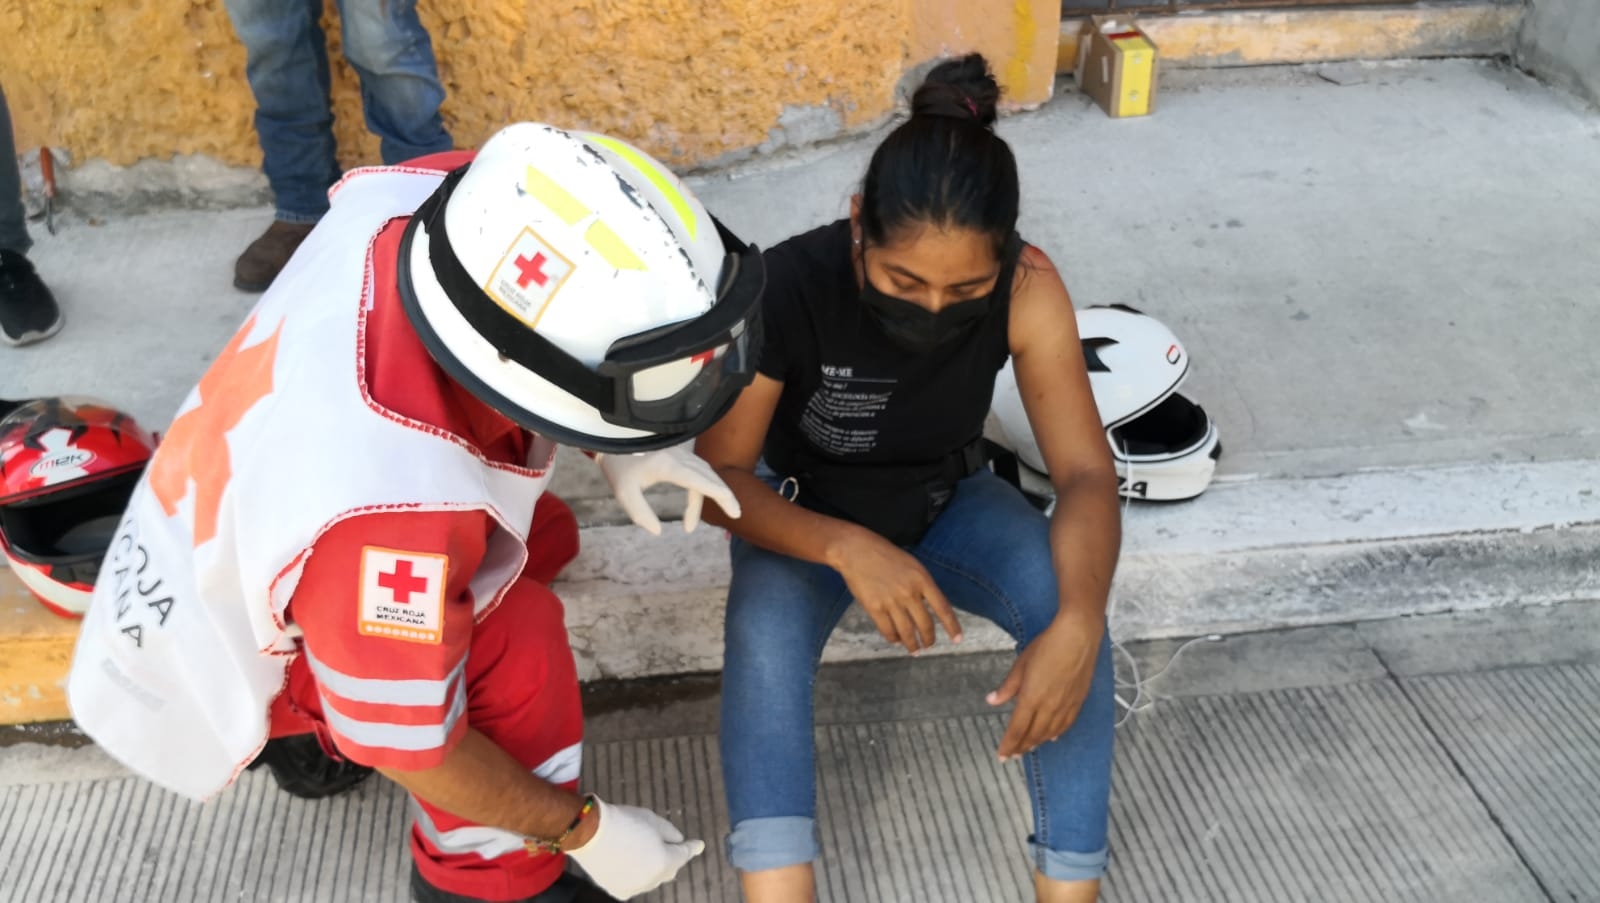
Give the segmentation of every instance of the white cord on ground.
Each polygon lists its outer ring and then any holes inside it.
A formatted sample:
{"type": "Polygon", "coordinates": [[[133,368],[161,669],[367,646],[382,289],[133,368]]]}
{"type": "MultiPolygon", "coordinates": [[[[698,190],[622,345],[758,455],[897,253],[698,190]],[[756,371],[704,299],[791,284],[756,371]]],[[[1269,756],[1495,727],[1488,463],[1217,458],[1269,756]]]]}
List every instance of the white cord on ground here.
{"type": "MultiPolygon", "coordinates": [[[[1115,723],[1115,727],[1120,727],[1136,714],[1152,708],[1159,699],[1149,687],[1157,680],[1166,674],[1184,652],[1197,643],[1220,641],[1223,636],[1216,634],[1193,638],[1183,643],[1159,669],[1147,677],[1142,676],[1137,660],[1122,642],[1113,638],[1112,643],[1114,651],[1121,653],[1127,660],[1131,673],[1131,682],[1116,681],[1116,702],[1124,711],[1115,723]],[[1131,688],[1133,692],[1132,701],[1125,699],[1120,691],[1131,688]]],[[[1123,457],[1127,467],[1125,485],[1132,485],[1134,479],[1132,462],[1124,442],[1123,457]]],[[[1118,600],[1114,583],[1108,598],[1107,613],[1108,628],[1118,600]]],[[[1126,527],[1126,515],[1131,503],[1131,497],[1125,497],[1119,512],[1122,522],[1126,527]]]]}

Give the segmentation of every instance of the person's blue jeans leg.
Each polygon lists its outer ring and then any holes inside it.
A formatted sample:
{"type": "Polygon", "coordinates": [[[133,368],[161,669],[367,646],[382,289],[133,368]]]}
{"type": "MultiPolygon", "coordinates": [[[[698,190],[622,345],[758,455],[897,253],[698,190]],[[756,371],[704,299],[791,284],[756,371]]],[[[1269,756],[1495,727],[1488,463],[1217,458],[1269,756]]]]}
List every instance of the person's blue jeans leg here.
{"type": "MultiPolygon", "coordinates": [[[[985,469],[962,481],[948,506],[913,551],[955,607],[993,621],[1017,641],[1019,651],[1049,626],[1059,609],[1059,593],[1051,555],[1048,521],[1011,486],[985,469]]],[[[1047,878],[1064,881],[1099,879],[1107,865],[1107,828],[1116,704],[1112,652],[1108,630],[1102,637],[1093,679],[1085,700],[1072,726],[1057,740],[1044,743],[1022,758],[1034,819],[1034,832],[1029,842],[1034,866],[1047,878]]]]}
{"type": "Polygon", "coordinates": [[[424,155],[451,150],[454,144],[444,127],[440,111],[445,95],[439,78],[431,41],[417,14],[416,0],[338,0],[345,56],[359,75],[365,117],[369,129],[380,138],[381,155],[385,164],[395,164],[424,155]]]}
{"type": "Polygon", "coordinates": [[[818,662],[827,639],[852,600],[842,577],[830,568],[771,552],[734,538],[731,543],[732,576],[725,622],[725,652],[719,737],[723,773],[732,830],[727,840],[729,862],[739,871],[760,871],[812,861],[820,855],[815,828],[816,792],[813,717],[813,691],[818,662]]]}
{"type": "Polygon", "coordinates": [[[319,24],[322,0],[226,0],[226,7],[237,34],[247,53],[246,74],[258,107],[254,119],[263,153],[263,169],[273,190],[278,220],[294,223],[315,223],[329,208],[327,190],[340,176],[332,127],[333,117],[329,101],[330,79],[325,36],[319,24]]]}
{"type": "Polygon", "coordinates": [[[24,254],[31,248],[32,242],[27,230],[24,207],[22,201],[20,173],[18,167],[11,119],[3,90],[0,88],[0,249],[24,254]]]}

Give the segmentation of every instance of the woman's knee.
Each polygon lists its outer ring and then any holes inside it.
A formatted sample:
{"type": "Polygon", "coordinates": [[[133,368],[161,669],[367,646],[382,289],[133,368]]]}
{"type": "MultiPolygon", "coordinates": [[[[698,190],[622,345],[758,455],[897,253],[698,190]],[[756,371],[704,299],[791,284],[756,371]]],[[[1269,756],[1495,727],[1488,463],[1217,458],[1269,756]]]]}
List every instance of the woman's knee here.
{"type": "Polygon", "coordinates": [[[829,568],[759,548],[735,539],[730,550],[731,571],[725,628],[728,643],[756,641],[777,637],[790,644],[797,643],[801,634],[830,633],[841,612],[835,610],[845,591],[843,580],[829,568]]]}
{"type": "Polygon", "coordinates": [[[1054,621],[1060,610],[1060,590],[1053,566],[1046,550],[1042,557],[1036,552],[1030,555],[1017,555],[995,561],[988,568],[988,579],[992,581],[992,590],[1005,610],[1005,620],[996,619],[998,624],[1017,642],[1019,648],[1025,647],[1045,631],[1054,621]]]}
{"type": "Polygon", "coordinates": [[[733,550],[733,569],[724,624],[724,692],[777,706],[804,701],[808,703],[822,645],[840,616],[841,603],[849,604],[841,581],[826,568],[738,543],[733,550]]]}
{"type": "MultiPolygon", "coordinates": [[[[810,635],[813,631],[800,619],[764,618],[762,613],[772,610],[765,606],[745,605],[735,608],[731,590],[729,612],[724,624],[724,694],[751,694],[777,705],[779,700],[802,692],[809,696],[817,666],[816,642],[810,635]]],[[[802,599],[789,599],[791,605],[804,604],[802,599]]]]}
{"type": "Polygon", "coordinates": [[[1015,489],[985,471],[963,481],[955,499],[918,551],[933,567],[936,577],[958,581],[959,585],[947,590],[955,604],[995,621],[1022,646],[1029,643],[1049,626],[1059,611],[1060,593],[1050,542],[1048,521],[1022,499],[1015,489]]]}

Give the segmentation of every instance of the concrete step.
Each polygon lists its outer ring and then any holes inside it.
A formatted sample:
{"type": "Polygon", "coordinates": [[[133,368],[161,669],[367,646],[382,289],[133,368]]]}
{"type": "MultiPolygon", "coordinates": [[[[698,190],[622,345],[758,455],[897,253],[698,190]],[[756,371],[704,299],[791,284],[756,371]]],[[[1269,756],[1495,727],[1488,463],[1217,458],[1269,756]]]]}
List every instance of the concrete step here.
{"type": "MultiPolygon", "coordinates": [[[[1205,68],[1346,61],[1509,56],[1513,50],[1526,5],[1508,0],[1467,0],[1463,2],[1417,3],[1329,8],[1208,10],[1139,17],[1139,24],[1158,47],[1162,65],[1180,68],[1205,68]]],[[[1078,39],[1086,16],[1064,16],[1057,58],[1057,72],[1072,73],[1079,53],[1078,39]]]]}
{"type": "MultiPolygon", "coordinates": [[[[1129,506],[1111,619],[1114,634],[1123,640],[1236,632],[1427,613],[1600,599],[1600,460],[1377,471],[1336,478],[1223,482],[1192,503],[1129,506]]],[[[632,678],[720,671],[722,614],[728,579],[725,533],[710,527],[686,535],[671,521],[658,539],[630,525],[585,527],[580,554],[555,587],[566,605],[569,634],[583,680],[632,678]]],[[[5,614],[0,623],[0,724],[67,718],[62,688],[75,636],[74,624],[44,612],[8,572],[0,571],[5,614]]],[[[824,653],[828,662],[901,657],[903,652],[884,643],[860,610],[851,610],[824,653]]],[[[962,646],[941,642],[934,653],[971,653],[1009,648],[1010,640],[993,625],[968,617],[962,646]]]]}
{"type": "Polygon", "coordinates": [[[0,565],[0,725],[59,720],[67,717],[64,683],[77,634],[76,622],[51,614],[38,603],[11,571],[0,565]]]}
{"type": "MultiPolygon", "coordinates": [[[[1526,606],[1600,597],[1600,460],[1391,470],[1328,478],[1245,481],[1219,484],[1191,503],[1131,506],[1125,515],[1123,552],[1113,602],[1113,633],[1124,640],[1217,633],[1492,607],[1513,601],[1526,606]]],[[[559,590],[583,678],[623,678],[720,670],[721,620],[728,578],[725,534],[707,529],[688,536],[670,528],[660,539],[643,541],[635,527],[588,528],[579,559],[565,572],[559,590]]],[[[834,635],[824,656],[828,662],[903,656],[903,650],[885,644],[863,613],[853,608],[834,635]]],[[[941,642],[936,653],[1006,649],[1011,642],[995,627],[968,617],[962,646],[941,642]]]]}

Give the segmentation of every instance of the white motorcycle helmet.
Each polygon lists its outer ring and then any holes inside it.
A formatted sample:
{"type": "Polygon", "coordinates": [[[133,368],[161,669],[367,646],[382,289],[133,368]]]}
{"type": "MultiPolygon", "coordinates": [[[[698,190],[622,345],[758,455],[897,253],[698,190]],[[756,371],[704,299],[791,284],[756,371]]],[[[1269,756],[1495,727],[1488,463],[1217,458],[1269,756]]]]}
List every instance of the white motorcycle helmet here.
{"type": "MultiPolygon", "coordinates": [[[[1190,367],[1187,353],[1175,335],[1161,322],[1127,306],[1093,306],[1077,311],[1077,322],[1094,398],[1113,453],[1121,495],[1131,498],[1170,501],[1197,497],[1211,483],[1221,451],[1218,429],[1200,406],[1177,392],[1190,367]]],[[[997,443],[1012,451],[1034,474],[1022,474],[1022,489],[1049,492],[1045,465],[1024,410],[1009,359],[997,377],[992,407],[997,443]]]]}
{"type": "Polygon", "coordinates": [[[520,122],[493,135],[469,165],[451,173],[408,223],[400,253],[400,290],[406,312],[431,355],[448,374],[480,399],[524,427],[553,439],[594,451],[624,453],[657,449],[685,441],[716,422],[752,378],[760,336],[760,299],[764,286],[763,258],[714,219],[675,175],[644,152],[615,138],[520,122]]]}

